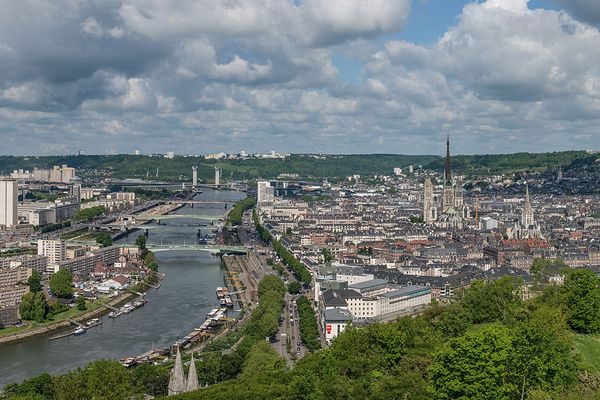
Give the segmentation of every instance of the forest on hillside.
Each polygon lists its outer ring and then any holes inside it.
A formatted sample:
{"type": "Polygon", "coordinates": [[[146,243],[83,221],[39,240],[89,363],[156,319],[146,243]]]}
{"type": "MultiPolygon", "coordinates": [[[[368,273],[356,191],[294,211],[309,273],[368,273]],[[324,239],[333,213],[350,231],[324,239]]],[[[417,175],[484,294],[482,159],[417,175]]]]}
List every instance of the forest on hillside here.
{"type": "MultiPolygon", "coordinates": [[[[280,174],[298,174],[300,178],[342,178],[356,174],[365,176],[374,175],[391,175],[395,167],[404,168],[410,165],[441,171],[444,166],[444,160],[441,156],[425,155],[403,155],[381,154],[357,155],[308,155],[296,154],[283,159],[230,159],[216,160],[194,157],[177,156],[172,159],[159,156],[107,155],[37,156],[24,157],[0,156],[0,172],[7,173],[17,169],[49,168],[55,165],[65,164],[78,169],[78,174],[84,177],[143,178],[155,179],[158,170],[158,179],[187,181],[191,179],[191,167],[198,166],[198,178],[204,182],[211,182],[214,178],[214,166],[222,168],[222,180],[249,180],[263,178],[275,178],[280,174]]],[[[495,155],[460,155],[452,157],[453,169],[457,172],[468,175],[485,175],[523,171],[531,171],[560,166],[566,167],[578,159],[588,163],[591,155],[580,151],[567,151],[550,153],[522,153],[495,155]]]]}

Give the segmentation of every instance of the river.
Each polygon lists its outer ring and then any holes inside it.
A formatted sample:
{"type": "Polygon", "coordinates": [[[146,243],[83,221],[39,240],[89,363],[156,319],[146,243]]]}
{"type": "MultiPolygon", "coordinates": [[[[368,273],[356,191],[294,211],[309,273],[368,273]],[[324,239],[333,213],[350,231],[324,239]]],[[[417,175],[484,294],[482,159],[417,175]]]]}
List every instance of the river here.
{"type": "MultiPolygon", "coordinates": [[[[15,382],[46,372],[53,374],[61,374],[99,359],[114,359],[142,354],[154,347],[167,347],[202,323],[207,312],[218,306],[215,288],[224,284],[224,273],[218,257],[212,256],[208,252],[192,251],[163,251],[155,253],[161,269],[166,275],[158,290],[151,290],[146,297],[149,301],[145,306],[114,319],[104,316],[102,325],[89,330],[83,335],[49,341],[49,336],[41,336],[19,343],[0,346],[0,388],[8,383],[15,382]]],[[[187,218],[164,220],[160,226],[150,224],[148,243],[157,244],[195,244],[199,220],[187,218]]],[[[244,197],[244,193],[203,189],[203,193],[196,196],[196,200],[217,201],[239,200],[244,197]]],[[[187,206],[176,211],[177,214],[221,215],[225,206],[216,204],[187,206]]],[[[134,243],[138,232],[118,241],[120,243],[134,243]]]]}

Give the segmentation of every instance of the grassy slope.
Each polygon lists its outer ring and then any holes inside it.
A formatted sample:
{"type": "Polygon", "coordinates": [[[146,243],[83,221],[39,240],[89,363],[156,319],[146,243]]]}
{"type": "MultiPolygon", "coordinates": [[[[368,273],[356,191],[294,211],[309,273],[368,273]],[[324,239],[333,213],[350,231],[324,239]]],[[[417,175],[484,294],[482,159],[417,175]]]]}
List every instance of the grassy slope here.
{"type": "Polygon", "coordinates": [[[600,337],[592,335],[585,335],[575,334],[573,337],[576,347],[577,352],[581,355],[586,365],[587,369],[594,372],[600,372],[600,337]]]}

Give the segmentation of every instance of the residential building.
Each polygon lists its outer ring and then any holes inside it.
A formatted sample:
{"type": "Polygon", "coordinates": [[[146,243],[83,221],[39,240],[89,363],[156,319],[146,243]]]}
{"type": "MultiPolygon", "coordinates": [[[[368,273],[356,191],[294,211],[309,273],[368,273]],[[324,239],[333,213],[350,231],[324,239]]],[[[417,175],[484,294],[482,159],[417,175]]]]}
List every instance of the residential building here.
{"type": "Polygon", "coordinates": [[[2,178],[0,181],[0,227],[9,228],[18,225],[18,184],[16,180],[12,179],[2,178]]]}

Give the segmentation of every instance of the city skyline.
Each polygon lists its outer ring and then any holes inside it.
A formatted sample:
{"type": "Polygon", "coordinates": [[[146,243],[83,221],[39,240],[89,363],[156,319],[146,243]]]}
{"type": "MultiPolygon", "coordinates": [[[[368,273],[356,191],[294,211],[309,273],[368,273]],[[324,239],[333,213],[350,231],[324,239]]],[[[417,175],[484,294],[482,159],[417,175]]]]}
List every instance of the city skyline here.
{"type": "Polygon", "coordinates": [[[438,154],[438,141],[449,131],[458,150],[465,154],[535,152],[596,148],[600,58],[595,50],[600,42],[600,3],[580,0],[500,0],[447,2],[439,0],[316,1],[260,0],[225,2],[179,2],[176,7],[162,1],[51,2],[10,1],[0,17],[0,135],[4,140],[0,153],[26,155],[128,153],[144,144],[144,152],[206,153],[274,150],[284,152],[438,154]]]}

